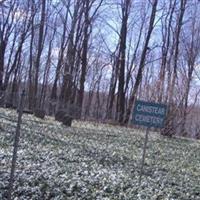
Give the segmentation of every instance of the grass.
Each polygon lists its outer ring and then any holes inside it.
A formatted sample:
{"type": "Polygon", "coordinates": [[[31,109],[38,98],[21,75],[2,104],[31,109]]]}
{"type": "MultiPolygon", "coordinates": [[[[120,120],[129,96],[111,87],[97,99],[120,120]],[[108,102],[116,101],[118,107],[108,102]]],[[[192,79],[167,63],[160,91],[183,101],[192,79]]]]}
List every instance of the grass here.
{"type": "MultiPolygon", "coordinates": [[[[49,117],[44,120],[40,120],[30,115],[23,115],[23,119],[15,180],[13,196],[19,199],[68,199],[107,200],[111,199],[118,200],[138,200],[142,199],[151,200],[196,200],[200,199],[200,161],[199,157],[200,153],[200,142],[188,139],[178,138],[169,139],[152,132],[150,134],[147,153],[141,187],[138,186],[138,181],[143,143],[144,143],[144,132],[137,130],[103,124],[75,121],[70,129],[49,117]]],[[[15,111],[0,108],[0,125],[2,129],[0,133],[0,199],[6,199],[5,192],[8,184],[11,161],[13,140],[17,116],[15,111]]]]}

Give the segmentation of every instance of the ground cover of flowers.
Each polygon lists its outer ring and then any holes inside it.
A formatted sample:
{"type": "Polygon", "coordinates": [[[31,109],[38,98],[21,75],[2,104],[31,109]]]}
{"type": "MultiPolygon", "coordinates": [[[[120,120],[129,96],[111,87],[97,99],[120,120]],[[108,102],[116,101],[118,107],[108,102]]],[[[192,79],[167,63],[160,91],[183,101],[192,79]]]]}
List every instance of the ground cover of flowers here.
{"type": "MultiPolygon", "coordinates": [[[[72,128],[68,128],[48,117],[44,120],[40,120],[30,115],[24,114],[18,156],[13,196],[17,199],[37,200],[54,199],[69,199],[107,200],[111,199],[116,200],[136,199],[157,200],[173,200],[177,199],[184,200],[196,200],[200,199],[200,142],[187,139],[174,138],[172,139],[165,138],[155,133],[151,132],[145,165],[145,169],[141,187],[138,187],[138,180],[142,148],[144,141],[144,132],[138,130],[116,127],[108,125],[101,125],[89,122],[73,122],[72,128]]],[[[16,112],[0,108],[0,199],[6,199],[6,192],[8,184],[12,153],[12,148],[17,117],[16,112]]]]}

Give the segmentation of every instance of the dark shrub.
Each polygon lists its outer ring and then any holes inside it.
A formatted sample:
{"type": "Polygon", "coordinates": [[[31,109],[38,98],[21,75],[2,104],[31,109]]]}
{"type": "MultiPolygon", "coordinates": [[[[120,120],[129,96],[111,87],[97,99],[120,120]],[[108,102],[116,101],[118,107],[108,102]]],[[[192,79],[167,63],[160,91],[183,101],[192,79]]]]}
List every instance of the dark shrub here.
{"type": "Polygon", "coordinates": [[[56,120],[63,123],[63,124],[67,126],[71,126],[73,118],[68,115],[65,111],[61,110],[60,110],[56,112],[55,116],[55,120],[56,120]]]}
{"type": "Polygon", "coordinates": [[[66,115],[63,117],[63,121],[62,119],[63,124],[67,126],[71,126],[73,118],[72,120],[72,117],[66,115]]]}
{"type": "Polygon", "coordinates": [[[64,113],[66,112],[62,110],[58,110],[55,115],[55,120],[62,122],[63,119],[66,113],[64,113]]]}
{"type": "Polygon", "coordinates": [[[13,104],[9,102],[6,102],[5,107],[8,108],[13,108],[13,104]]]}
{"type": "Polygon", "coordinates": [[[45,114],[45,110],[40,109],[36,109],[34,113],[35,116],[41,119],[44,119],[46,112],[45,114]]]}
{"type": "Polygon", "coordinates": [[[31,110],[23,110],[23,113],[28,114],[33,114],[33,111],[31,110]]]}
{"type": "Polygon", "coordinates": [[[0,107],[4,107],[4,99],[0,99],[0,107]]]}

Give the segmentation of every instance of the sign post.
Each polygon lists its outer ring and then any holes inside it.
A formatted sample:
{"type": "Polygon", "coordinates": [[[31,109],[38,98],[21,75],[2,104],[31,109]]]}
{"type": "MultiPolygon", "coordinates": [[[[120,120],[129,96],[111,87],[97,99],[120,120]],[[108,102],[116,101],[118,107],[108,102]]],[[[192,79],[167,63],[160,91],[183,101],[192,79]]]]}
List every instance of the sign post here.
{"type": "Polygon", "coordinates": [[[19,143],[20,137],[20,130],[22,121],[23,109],[25,93],[25,91],[24,89],[21,95],[21,99],[19,104],[19,108],[17,109],[19,109],[18,120],[17,124],[15,137],[14,142],[14,146],[13,150],[12,161],[10,177],[8,189],[8,200],[11,200],[12,199],[12,195],[14,180],[15,171],[17,159],[17,155],[19,143]]]}
{"type": "Polygon", "coordinates": [[[139,185],[141,185],[141,181],[143,172],[144,164],[146,154],[147,144],[148,142],[149,128],[146,129],[145,140],[143,148],[142,158],[140,171],[139,178],[139,185]]]}
{"type": "Polygon", "coordinates": [[[145,136],[145,140],[144,144],[143,149],[141,164],[139,179],[139,185],[141,185],[141,182],[143,171],[145,159],[147,146],[148,141],[148,137],[150,128],[154,127],[155,128],[162,128],[164,125],[164,123],[167,111],[167,107],[165,104],[161,104],[143,101],[138,100],[138,101],[135,102],[135,106],[134,108],[132,121],[134,125],[139,125],[147,127],[145,136]]]}

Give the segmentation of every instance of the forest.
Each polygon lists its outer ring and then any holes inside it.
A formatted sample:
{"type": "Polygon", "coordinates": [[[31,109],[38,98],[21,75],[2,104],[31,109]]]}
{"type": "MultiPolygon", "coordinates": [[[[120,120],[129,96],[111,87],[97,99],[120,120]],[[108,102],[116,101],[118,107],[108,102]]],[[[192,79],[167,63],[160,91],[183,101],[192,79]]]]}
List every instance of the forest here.
{"type": "Polygon", "coordinates": [[[138,99],[166,104],[168,108],[168,115],[165,126],[161,133],[168,136],[177,135],[200,139],[200,110],[199,106],[200,80],[200,70],[199,66],[200,52],[200,20],[199,16],[200,4],[199,0],[67,0],[0,0],[0,104],[9,107],[17,107],[21,91],[25,88],[25,105],[26,109],[33,112],[37,109],[43,110],[48,115],[53,115],[60,110],[65,110],[74,118],[116,124],[123,126],[130,125],[134,103],[138,99]]]}

